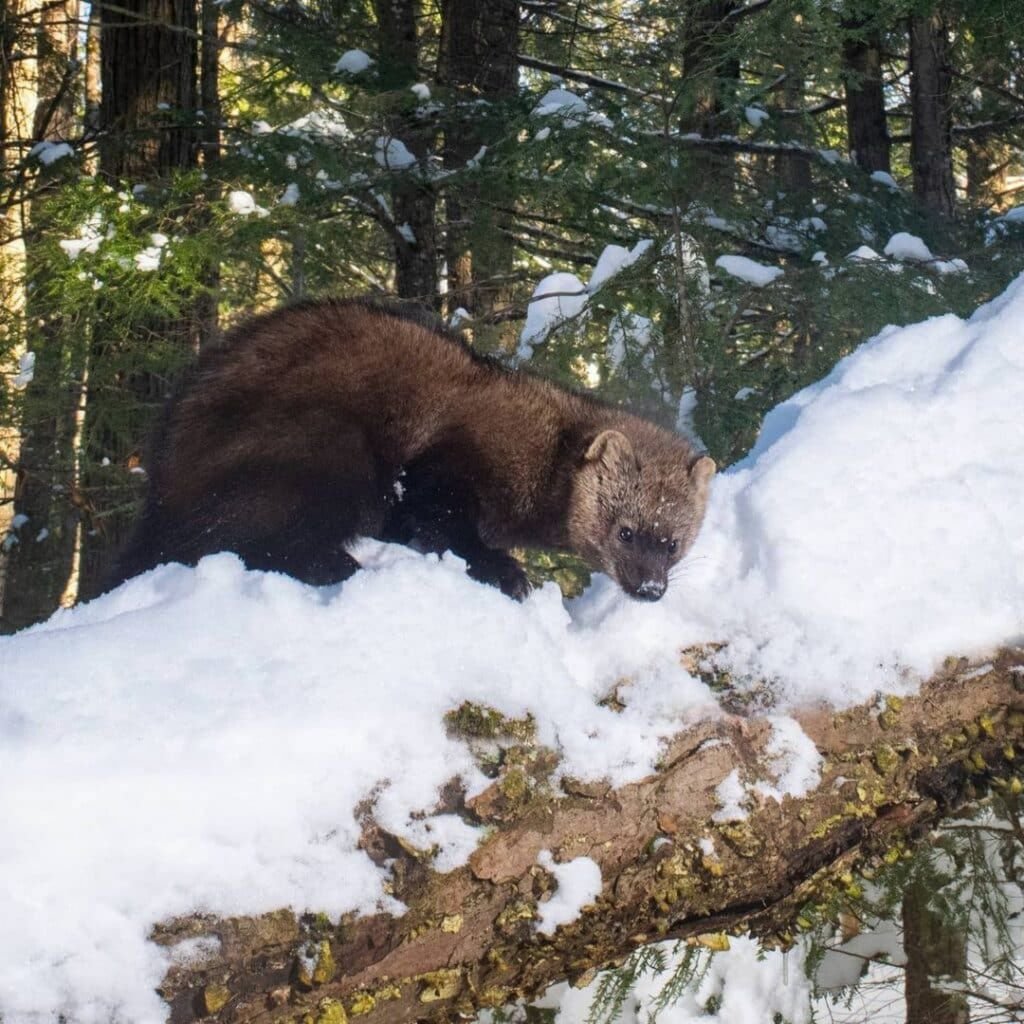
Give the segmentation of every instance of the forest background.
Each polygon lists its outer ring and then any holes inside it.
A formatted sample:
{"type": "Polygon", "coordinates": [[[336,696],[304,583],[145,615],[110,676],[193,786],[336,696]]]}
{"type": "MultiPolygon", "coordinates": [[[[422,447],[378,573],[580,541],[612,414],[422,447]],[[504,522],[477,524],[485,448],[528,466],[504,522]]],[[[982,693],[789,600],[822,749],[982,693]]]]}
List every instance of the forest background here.
{"type": "Polygon", "coordinates": [[[963,314],[997,294],[1024,265],[1024,222],[1012,210],[1022,177],[1024,11],[1011,0],[834,0],[365,0],[122,0],[3,0],[0,10],[0,290],[0,625],[11,631],[96,592],[132,520],[144,483],[144,438],[183,366],[244,316],[307,296],[372,294],[419,302],[435,310],[476,346],[696,432],[723,466],[745,454],[766,411],[812,380],[881,327],[951,310],[963,314]]]}

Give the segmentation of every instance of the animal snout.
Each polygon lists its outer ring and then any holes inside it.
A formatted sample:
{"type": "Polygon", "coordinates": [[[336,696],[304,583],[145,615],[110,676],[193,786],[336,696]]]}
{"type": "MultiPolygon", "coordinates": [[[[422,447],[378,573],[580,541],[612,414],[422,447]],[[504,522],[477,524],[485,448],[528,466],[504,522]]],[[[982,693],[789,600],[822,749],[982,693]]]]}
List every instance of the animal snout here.
{"type": "Polygon", "coordinates": [[[649,579],[643,581],[632,589],[631,596],[641,600],[652,601],[658,601],[663,595],[667,587],[666,581],[653,579],[649,579]]]}

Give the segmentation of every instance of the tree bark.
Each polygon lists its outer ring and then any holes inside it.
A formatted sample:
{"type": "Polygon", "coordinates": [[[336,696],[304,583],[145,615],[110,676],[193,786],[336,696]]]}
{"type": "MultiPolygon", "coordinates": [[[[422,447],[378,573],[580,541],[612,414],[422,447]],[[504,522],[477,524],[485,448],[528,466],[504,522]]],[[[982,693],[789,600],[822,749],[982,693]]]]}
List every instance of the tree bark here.
{"type": "Polygon", "coordinates": [[[150,181],[194,164],[196,155],[195,129],[197,40],[196,0],[126,0],[120,4],[101,4],[102,93],[100,118],[104,133],[101,145],[101,171],[111,177],[150,181]]]}
{"type": "Polygon", "coordinates": [[[952,992],[936,982],[941,978],[964,984],[967,976],[967,935],[953,926],[929,904],[933,891],[922,879],[914,878],[905,892],[902,905],[903,945],[906,952],[905,982],[906,1024],[967,1024],[969,1017],[967,998],[963,992],[952,992]]]}
{"type": "Polygon", "coordinates": [[[1021,772],[1019,743],[1024,733],[1023,650],[1014,648],[979,667],[953,661],[916,695],[839,712],[817,709],[795,714],[825,759],[818,788],[800,799],[761,799],[745,821],[715,822],[716,787],[736,768],[752,779],[765,774],[759,765],[772,729],[764,719],[723,719],[680,733],[668,747],[658,774],[619,789],[568,779],[551,784],[555,755],[527,744],[516,749],[491,788],[466,804],[451,795],[449,808],[493,830],[464,867],[442,876],[429,869],[429,857],[366,823],[363,848],[380,864],[391,864],[393,893],[410,908],[404,916],[347,917],[337,924],[284,911],[253,919],[190,918],[164,923],[153,936],[168,946],[189,936],[216,935],[221,950],[203,965],[172,968],[161,990],[171,1009],[171,1024],[187,1024],[202,1015],[224,1023],[305,1019],[325,1024],[358,1015],[370,1023],[453,1018],[534,995],[556,979],[588,979],[594,970],[619,962],[636,947],[651,941],[751,929],[786,943],[798,908],[827,898],[851,871],[874,864],[894,843],[914,838],[992,779],[1021,772]],[[562,862],[586,854],[599,864],[604,884],[599,898],[574,922],[546,938],[536,932],[537,906],[554,884],[536,860],[544,848],[562,862]]]}
{"type": "Polygon", "coordinates": [[[439,299],[434,189],[426,177],[426,161],[433,148],[434,130],[416,120],[409,112],[410,88],[418,79],[417,0],[374,0],[373,7],[377,22],[381,81],[394,95],[393,112],[388,119],[388,138],[401,142],[418,159],[415,167],[389,169],[392,179],[391,195],[392,237],[396,264],[395,285],[398,296],[439,308],[439,299]]]}
{"type": "Polygon", "coordinates": [[[942,216],[951,217],[956,206],[952,162],[951,69],[949,61],[949,42],[947,25],[942,13],[911,16],[909,26],[910,41],[911,155],[914,194],[929,208],[942,216]]]}
{"type": "MultiPolygon", "coordinates": [[[[442,27],[438,82],[450,90],[443,156],[446,168],[459,174],[482,148],[492,146],[502,127],[486,111],[509,101],[517,94],[519,0],[445,0],[442,6],[442,27]],[[481,99],[489,105],[481,117],[481,99]]],[[[508,282],[513,268],[514,248],[509,232],[511,217],[498,209],[511,204],[512,196],[492,196],[485,203],[475,177],[461,173],[457,187],[448,189],[445,202],[447,230],[445,244],[449,286],[448,303],[452,310],[462,306],[475,317],[489,318],[508,304],[513,296],[508,282]]]]}
{"type": "Polygon", "coordinates": [[[881,39],[878,30],[867,27],[863,22],[845,21],[843,25],[844,35],[842,52],[846,118],[850,156],[857,165],[867,172],[880,171],[891,173],[890,150],[882,72],[881,39]]]}
{"type": "MultiPolygon", "coordinates": [[[[198,36],[196,0],[131,0],[100,6],[101,85],[100,124],[100,173],[121,182],[159,187],[177,172],[195,167],[198,158],[197,99],[198,36]]],[[[124,469],[136,458],[149,425],[150,412],[166,398],[167,380],[151,372],[124,368],[126,347],[141,349],[159,339],[188,351],[198,348],[198,319],[194,305],[186,315],[171,317],[155,311],[137,317],[130,337],[109,335],[102,316],[95,318],[89,343],[89,389],[105,396],[102,410],[85,396],[84,450],[80,453],[83,505],[90,527],[83,535],[78,597],[88,599],[101,590],[114,552],[122,545],[134,518],[132,503],[138,491],[123,473],[114,476],[101,467],[104,457],[124,469]]]]}

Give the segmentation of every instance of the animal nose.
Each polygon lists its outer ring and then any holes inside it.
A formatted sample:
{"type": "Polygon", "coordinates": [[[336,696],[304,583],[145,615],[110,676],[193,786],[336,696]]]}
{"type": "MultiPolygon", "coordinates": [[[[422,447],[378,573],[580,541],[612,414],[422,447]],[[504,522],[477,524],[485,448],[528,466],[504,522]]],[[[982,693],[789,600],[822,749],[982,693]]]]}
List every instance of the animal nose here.
{"type": "Polygon", "coordinates": [[[666,589],[666,582],[657,580],[645,580],[638,585],[634,591],[634,596],[642,600],[651,601],[657,601],[662,597],[666,589]]]}

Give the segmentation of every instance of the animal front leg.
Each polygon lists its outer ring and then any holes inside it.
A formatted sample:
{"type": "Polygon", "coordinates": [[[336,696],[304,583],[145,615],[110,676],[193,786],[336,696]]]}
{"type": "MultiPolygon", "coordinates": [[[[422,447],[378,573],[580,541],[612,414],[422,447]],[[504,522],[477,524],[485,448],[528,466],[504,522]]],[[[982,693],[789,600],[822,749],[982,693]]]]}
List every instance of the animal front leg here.
{"type": "Polygon", "coordinates": [[[476,580],[498,588],[509,597],[521,601],[530,593],[531,586],[521,566],[507,551],[489,547],[480,539],[477,521],[477,504],[469,487],[452,480],[439,479],[435,473],[412,467],[403,475],[401,501],[392,509],[382,538],[414,546],[420,550],[439,553],[450,551],[467,561],[467,573],[476,580]]]}

